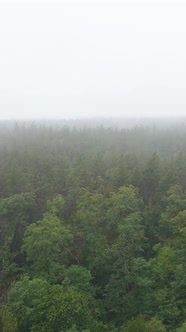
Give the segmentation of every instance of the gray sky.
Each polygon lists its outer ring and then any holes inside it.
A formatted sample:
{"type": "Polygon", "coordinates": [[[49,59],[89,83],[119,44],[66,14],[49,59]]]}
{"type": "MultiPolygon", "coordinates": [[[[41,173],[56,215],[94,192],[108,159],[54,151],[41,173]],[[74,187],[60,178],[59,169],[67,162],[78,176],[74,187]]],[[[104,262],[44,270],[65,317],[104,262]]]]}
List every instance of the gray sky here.
{"type": "Polygon", "coordinates": [[[186,2],[178,0],[119,0],[26,0],[18,1],[0,0],[0,118],[46,118],[63,117],[68,118],[100,116],[186,116],[186,2]]]}

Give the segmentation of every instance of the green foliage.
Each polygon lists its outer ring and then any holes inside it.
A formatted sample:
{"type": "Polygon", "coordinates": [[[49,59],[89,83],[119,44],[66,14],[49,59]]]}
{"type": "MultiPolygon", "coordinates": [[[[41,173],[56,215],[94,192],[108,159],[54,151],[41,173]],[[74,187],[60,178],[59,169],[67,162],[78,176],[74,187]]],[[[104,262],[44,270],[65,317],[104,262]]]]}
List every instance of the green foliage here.
{"type": "MultiPolygon", "coordinates": [[[[177,257],[177,253],[174,249],[167,245],[166,245],[159,249],[157,256],[157,260],[162,273],[164,273],[164,276],[168,275],[171,276],[171,274],[175,271],[177,263],[176,259],[177,257]]],[[[157,249],[157,246],[156,247],[157,249]]]]}
{"type": "MultiPolygon", "coordinates": [[[[107,309],[111,316],[119,323],[121,323],[127,319],[131,318],[135,314],[141,313],[142,308],[140,305],[141,286],[136,277],[143,278],[144,274],[139,263],[138,255],[142,253],[142,244],[144,239],[143,232],[143,228],[141,224],[141,218],[140,214],[136,212],[137,213],[132,213],[122,221],[122,223],[118,225],[118,235],[108,251],[108,252],[113,258],[113,267],[110,279],[105,289],[105,301],[107,309]]],[[[145,267],[145,262],[142,258],[140,263],[142,263],[145,267]]]]}
{"type": "MultiPolygon", "coordinates": [[[[78,332],[79,331],[74,324],[73,327],[67,330],[66,332],[78,332]]],[[[91,332],[91,331],[87,329],[85,330],[80,330],[83,332],[91,332]]]]}
{"type": "Polygon", "coordinates": [[[182,326],[177,329],[176,328],[176,332],[186,332],[186,322],[185,322],[181,325],[182,326]]]}
{"type": "Polygon", "coordinates": [[[93,331],[96,331],[97,322],[96,321],[96,311],[92,308],[90,308],[88,301],[83,293],[79,292],[74,289],[64,290],[62,286],[58,285],[51,285],[45,280],[36,278],[31,280],[26,276],[20,281],[16,282],[10,293],[10,310],[17,315],[18,323],[18,332],[33,331],[51,332],[54,331],[59,332],[62,330],[66,331],[75,325],[80,332],[84,329],[89,328],[93,331]]]}
{"type": "Polygon", "coordinates": [[[157,191],[160,178],[160,159],[157,153],[154,153],[150,159],[148,161],[145,169],[143,173],[143,177],[142,194],[143,197],[145,202],[148,204],[152,204],[156,199],[157,191]]]}
{"type": "Polygon", "coordinates": [[[93,279],[90,272],[86,268],[76,265],[72,265],[68,268],[64,269],[63,275],[63,279],[62,283],[63,287],[67,289],[70,287],[86,294],[86,296],[92,296],[95,292],[94,288],[91,282],[92,282],[93,279]]]}
{"type": "Polygon", "coordinates": [[[109,222],[108,226],[112,227],[119,222],[123,221],[128,215],[137,211],[138,211],[139,205],[139,200],[137,196],[137,190],[132,186],[128,186],[130,187],[122,187],[116,192],[114,192],[110,194],[110,198],[108,200],[108,218],[111,217],[110,224],[109,222]]]}
{"type": "Polygon", "coordinates": [[[17,326],[18,328],[17,320],[15,315],[9,311],[7,306],[3,306],[1,310],[0,321],[1,319],[1,331],[4,332],[17,332],[17,326]]]}
{"type": "Polygon", "coordinates": [[[34,217],[36,212],[35,195],[31,193],[22,193],[20,194],[16,194],[4,199],[0,199],[0,294],[7,288],[16,277],[16,275],[20,273],[25,262],[25,258],[21,251],[21,247],[23,242],[23,238],[26,226],[32,221],[34,217]]]}
{"type": "Polygon", "coordinates": [[[0,284],[1,331],[6,332],[81,332],[116,332],[121,331],[166,332],[185,331],[186,303],[186,155],[186,134],[185,127],[163,129],[138,127],[131,129],[86,128],[82,129],[39,124],[18,125],[14,129],[12,124],[0,127],[0,284]]]}
{"type": "Polygon", "coordinates": [[[105,200],[103,195],[95,193],[93,194],[86,190],[82,190],[81,195],[77,203],[77,212],[74,219],[74,224],[76,228],[77,234],[79,238],[78,245],[75,252],[78,252],[83,264],[84,264],[89,268],[93,270],[96,265],[100,264],[100,260],[102,263],[102,256],[107,245],[105,236],[103,233],[103,228],[102,228],[105,218],[105,200]]]}
{"type": "Polygon", "coordinates": [[[146,323],[145,331],[148,332],[166,332],[167,330],[166,328],[160,320],[156,317],[152,317],[149,322],[148,320],[146,323]]]}
{"type": "Polygon", "coordinates": [[[55,199],[51,201],[48,201],[47,204],[48,211],[52,214],[59,216],[57,217],[62,217],[64,210],[65,203],[64,199],[61,195],[57,195],[55,199]]]}
{"type": "Polygon", "coordinates": [[[144,320],[141,318],[135,318],[137,319],[133,319],[129,321],[126,325],[126,326],[121,329],[121,332],[145,332],[146,325],[144,320]]]}
{"type": "Polygon", "coordinates": [[[23,249],[27,255],[27,261],[32,262],[31,269],[35,275],[39,276],[43,276],[47,278],[55,278],[55,274],[62,264],[68,263],[69,249],[69,244],[72,240],[72,235],[68,229],[61,225],[59,218],[52,214],[47,213],[42,220],[32,224],[27,227],[25,234],[23,249]]]}
{"type": "Polygon", "coordinates": [[[156,317],[152,317],[149,321],[145,321],[143,317],[138,317],[138,318],[130,320],[121,330],[121,332],[166,332],[166,328],[165,327],[160,320],[156,317]]]}

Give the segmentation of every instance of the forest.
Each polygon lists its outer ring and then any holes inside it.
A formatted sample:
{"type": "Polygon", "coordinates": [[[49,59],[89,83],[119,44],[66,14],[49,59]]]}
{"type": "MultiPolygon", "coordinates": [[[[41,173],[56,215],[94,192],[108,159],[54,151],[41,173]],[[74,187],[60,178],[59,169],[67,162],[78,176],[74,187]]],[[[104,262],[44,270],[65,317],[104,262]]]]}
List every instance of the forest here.
{"type": "Polygon", "coordinates": [[[5,123],[1,122],[0,127],[0,331],[7,332],[186,332],[186,123],[172,124],[168,126],[138,125],[128,128],[118,128],[110,126],[78,126],[25,122],[5,123]]]}

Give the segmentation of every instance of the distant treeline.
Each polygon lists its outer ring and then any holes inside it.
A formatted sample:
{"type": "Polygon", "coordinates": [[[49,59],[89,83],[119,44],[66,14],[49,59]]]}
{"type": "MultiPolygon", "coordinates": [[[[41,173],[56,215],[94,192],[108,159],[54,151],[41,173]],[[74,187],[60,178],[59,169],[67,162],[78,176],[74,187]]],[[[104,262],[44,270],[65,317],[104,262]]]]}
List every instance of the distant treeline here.
{"type": "Polygon", "coordinates": [[[166,128],[182,126],[186,127],[186,117],[169,117],[171,118],[163,117],[160,118],[156,117],[139,117],[141,118],[135,117],[95,117],[91,118],[87,118],[67,119],[62,118],[56,119],[43,119],[31,120],[27,119],[23,120],[0,120],[0,128],[7,127],[15,127],[15,125],[23,125],[29,128],[31,125],[38,126],[42,126],[60,128],[67,126],[69,128],[82,128],[80,129],[89,128],[95,128],[100,127],[118,129],[126,128],[127,129],[131,129],[135,127],[141,127],[162,128],[166,128]]]}

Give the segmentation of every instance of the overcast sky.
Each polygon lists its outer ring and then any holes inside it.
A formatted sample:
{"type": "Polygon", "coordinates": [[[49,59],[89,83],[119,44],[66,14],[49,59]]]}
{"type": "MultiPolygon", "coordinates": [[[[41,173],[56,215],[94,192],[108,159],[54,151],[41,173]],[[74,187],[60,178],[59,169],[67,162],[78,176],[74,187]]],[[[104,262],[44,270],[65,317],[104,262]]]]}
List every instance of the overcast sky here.
{"type": "Polygon", "coordinates": [[[113,116],[186,116],[186,1],[174,0],[67,0],[53,0],[47,1],[37,0],[0,0],[0,118],[50,118],[61,117],[70,118],[74,117],[113,116]]]}

